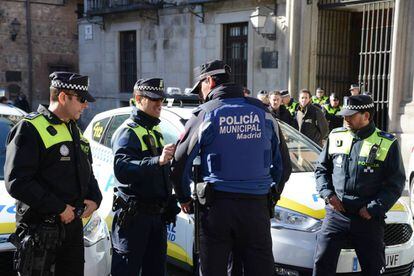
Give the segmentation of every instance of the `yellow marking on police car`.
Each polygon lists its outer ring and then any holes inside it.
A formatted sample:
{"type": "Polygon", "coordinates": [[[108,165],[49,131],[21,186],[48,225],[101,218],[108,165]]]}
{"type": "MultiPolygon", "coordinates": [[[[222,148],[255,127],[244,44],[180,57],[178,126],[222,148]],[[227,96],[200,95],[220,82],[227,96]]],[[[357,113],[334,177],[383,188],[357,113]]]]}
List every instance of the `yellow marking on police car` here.
{"type": "Polygon", "coordinates": [[[390,210],[391,211],[401,211],[405,212],[406,210],[403,204],[399,203],[395,203],[397,204],[394,204],[390,210]]]}
{"type": "Polygon", "coordinates": [[[168,241],[167,244],[168,244],[167,251],[167,255],[182,262],[189,264],[191,266],[193,265],[192,258],[190,258],[184,249],[178,245],[172,242],[168,241]]]}
{"type": "Polygon", "coordinates": [[[318,219],[322,219],[324,218],[326,213],[324,209],[316,210],[312,209],[305,205],[299,203],[295,201],[289,199],[285,197],[281,197],[277,204],[278,206],[282,207],[301,213],[312,217],[318,219]]]}
{"type": "Polygon", "coordinates": [[[12,223],[1,223],[0,226],[0,234],[10,234],[15,232],[16,227],[14,222],[12,223]]]}

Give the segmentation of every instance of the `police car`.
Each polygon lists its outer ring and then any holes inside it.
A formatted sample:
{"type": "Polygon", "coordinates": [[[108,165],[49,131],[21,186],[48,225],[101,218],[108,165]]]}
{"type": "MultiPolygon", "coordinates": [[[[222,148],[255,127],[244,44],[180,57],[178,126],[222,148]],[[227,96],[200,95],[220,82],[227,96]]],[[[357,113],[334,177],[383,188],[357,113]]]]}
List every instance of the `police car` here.
{"type": "MultiPolygon", "coordinates": [[[[5,144],[9,130],[20,120],[21,120],[26,113],[19,109],[9,105],[4,104],[0,104],[0,196],[0,275],[17,275],[12,270],[12,260],[15,248],[11,243],[7,242],[9,235],[15,231],[15,200],[7,193],[4,182],[4,173],[3,169],[5,160],[5,153],[6,149],[5,144]]],[[[84,220],[84,234],[85,256],[85,275],[92,276],[101,276],[110,274],[111,249],[111,245],[109,233],[107,225],[98,214],[94,214],[89,218],[84,220]]]]}
{"type": "MultiPolygon", "coordinates": [[[[285,135],[293,167],[293,172],[275,209],[276,216],[271,221],[271,231],[273,242],[273,252],[275,260],[275,275],[311,275],[317,232],[321,229],[322,220],[325,215],[325,202],[318,196],[313,171],[321,149],[315,144],[296,130],[281,122],[280,125],[285,135]]],[[[94,171],[104,194],[104,199],[98,212],[103,216],[110,226],[112,220],[111,209],[114,180],[113,167],[113,157],[111,149],[111,138],[118,127],[128,118],[131,111],[131,106],[107,111],[96,115],[88,126],[84,134],[90,140],[94,162],[94,171]]],[[[385,234],[387,270],[384,275],[410,275],[414,258],[414,244],[412,215],[406,203],[398,202],[387,214],[385,234]]],[[[168,237],[168,257],[171,262],[189,270],[193,268],[193,238],[194,220],[192,215],[187,215],[182,212],[178,215],[176,227],[169,225],[167,229],[168,237]]],[[[163,132],[166,143],[175,143],[184,129],[184,125],[191,115],[192,107],[172,107],[164,106],[161,113],[161,121],[160,126],[163,132]]],[[[349,244],[341,253],[339,260],[337,272],[347,274],[358,274],[360,267],[354,250],[349,244]]]]}

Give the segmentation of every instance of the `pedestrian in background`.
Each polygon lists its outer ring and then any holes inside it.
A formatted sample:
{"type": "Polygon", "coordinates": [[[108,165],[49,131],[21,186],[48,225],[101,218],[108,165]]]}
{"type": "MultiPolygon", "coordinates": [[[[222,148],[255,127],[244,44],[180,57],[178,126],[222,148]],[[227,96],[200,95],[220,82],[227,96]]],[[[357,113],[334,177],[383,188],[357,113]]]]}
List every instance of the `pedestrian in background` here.
{"type": "Polygon", "coordinates": [[[79,276],[84,274],[84,247],[82,218],[88,217],[97,209],[101,202],[102,196],[92,170],[92,158],[89,143],[82,135],[76,123],[84,110],[88,107],[88,102],[96,101],[88,92],[88,77],[70,72],[54,72],[49,77],[51,81],[49,106],[40,105],[37,111],[28,115],[17,124],[10,132],[7,142],[7,151],[4,171],[6,187],[11,196],[17,199],[16,208],[17,233],[25,233],[26,238],[34,235],[40,237],[48,232],[48,236],[34,240],[33,256],[29,257],[25,255],[24,247],[18,250],[22,256],[21,262],[33,261],[30,267],[31,275],[62,275],[79,276]],[[28,226],[31,231],[23,232],[28,226]]]}
{"type": "Polygon", "coordinates": [[[362,270],[362,274],[368,276],[377,276],[385,272],[384,220],[386,214],[402,194],[405,183],[405,173],[399,146],[397,140],[392,134],[376,129],[373,119],[374,109],[374,104],[370,96],[363,95],[348,97],[344,103],[343,110],[337,114],[344,117],[346,127],[333,130],[330,134],[327,142],[320,155],[318,164],[315,171],[318,193],[326,202],[326,215],[323,221],[321,231],[318,233],[313,276],[330,276],[336,275],[336,267],[341,250],[349,238],[354,247],[362,270]]]}
{"type": "Polygon", "coordinates": [[[327,136],[329,132],[329,128],[328,123],[322,111],[311,103],[311,95],[310,91],[306,89],[301,89],[299,96],[299,105],[295,113],[295,118],[298,126],[298,130],[303,134],[322,147],[323,143],[323,139],[327,136]]]}
{"type": "Polygon", "coordinates": [[[175,145],[171,144],[164,145],[162,131],[159,126],[162,103],[165,97],[163,80],[159,78],[140,79],[135,83],[133,94],[135,106],[132,111],[131,116],[115,133],[112,142],[112,147],[114,155],[114,172],[116,179],[115,199],[113,204],[114,216],[112,227],[112,239],[113,249],[111,275],[116,276],[134,275],[151,276],[164,276],[166,271],[166,262],[167,240],[166,224],[175,222],[175,212],[170,218],[169,207],[177,208],[177,202],[171,201],[172,188],[169,178],[170,161],[174,156],[175,145]]]}
{"type": "Polygon", "coordinates": [[[282,158],[279,146],[279,131],[277,123],[268,112],[261,102],[254,98],[244,97],[242,87],[229,83],[230,75],[230,67],[217,59],[202,65],[195,69],[197,80],[192,92],[199,94],[205,103],[195,110],[191,119],[186,123],[185,130],[178,144],[173,164],[172,177],[174,188],[184,212],[189,213],[191,204],[190,189],[190,176],[194,158],[200,153],[202,182],[196,185],[198,193],[207,195],[200,211],[200,257],[202,274],[208,276],[227,275],[227,268],[230,252],[235,252],[242,262],[245,275],[274,275],[274,259],[272,253],[272,242],[270,234],[270,209],[273,209],[268,198],[272,183],[277,186],[281,182],[282,174],[282,158]]]}

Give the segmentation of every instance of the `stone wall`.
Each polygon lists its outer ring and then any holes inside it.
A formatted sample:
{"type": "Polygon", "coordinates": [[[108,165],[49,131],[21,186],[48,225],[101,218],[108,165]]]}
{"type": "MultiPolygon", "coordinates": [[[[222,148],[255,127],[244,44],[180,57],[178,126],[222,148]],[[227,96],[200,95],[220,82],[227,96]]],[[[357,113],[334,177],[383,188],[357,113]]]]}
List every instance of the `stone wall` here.
{"type": "Polygon", "coordinates": [[[31,36],[33,72],[33,76],[32,95],[29,95],[28,68],[28,62],[29,58],[28,53],[26,10],[25,2],[8,0],[0,0],[0,90],[4,89],[7,95],[13,100],[16,96],[13,92],[19,90],[29,96],[33,109],[40,103],[49,103],[49,82],[48,75],[52,66],[59,66],[62,68],[67,68],[74,71],[78,71],[78,49],[77,16],[78,3],[80,4],[84,1],[78,0],[71,0],[67,1],[57,0],[37,1],[30,5],[31,14],[31,36]],[[10,24],[16,18],[20,24],[20,29],[15,41],[12,41],[10,37],[10,24]],[[6,71],[11,71],[20,72],[21,78],[6,79],[6,71]]]}

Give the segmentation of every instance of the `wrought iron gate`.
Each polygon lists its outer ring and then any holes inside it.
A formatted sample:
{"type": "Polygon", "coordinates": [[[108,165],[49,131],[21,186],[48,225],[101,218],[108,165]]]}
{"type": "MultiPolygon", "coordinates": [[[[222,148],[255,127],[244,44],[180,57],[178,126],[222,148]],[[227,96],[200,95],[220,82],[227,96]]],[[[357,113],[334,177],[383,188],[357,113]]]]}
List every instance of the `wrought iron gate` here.
{"type": "Polygon", "coordinates": [[[348,88],[351,83],[359,83],[362,92],[369,93],[373,98],[376,110],[375,123],[380,129],[387,129],[388,123],[389,89],[389,84],[391,65],[390,61],[392,48],[393,20],[394,14],[394,0],[375,1],[368,3],[364,1],[334,0],[320,0],[318,4],[320,10],[319,15],[317,63],[317,85],[321,86],[328,92],[335,92],[343,96],[349,95],[348,88]]]}
{"type": "Polygon", "coordinates": [[[389,91],[389,84],[391,64],[390,62],[392,47],[393,13],[393,1],[384,1],[376,3],[365,4],[363,8],[362,30],[361,37],[360,66],[358,80],[361,86],[361,90],[371,93],[375,104],[376,110],[375,122],[378,127],[382,129],[387,129],[388,123],[389,91]]]}

